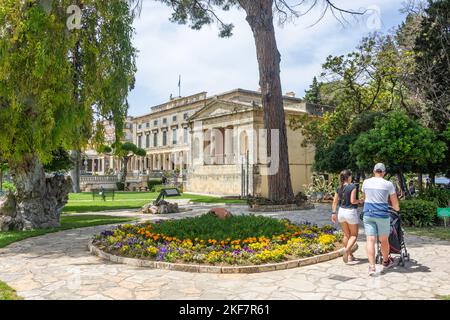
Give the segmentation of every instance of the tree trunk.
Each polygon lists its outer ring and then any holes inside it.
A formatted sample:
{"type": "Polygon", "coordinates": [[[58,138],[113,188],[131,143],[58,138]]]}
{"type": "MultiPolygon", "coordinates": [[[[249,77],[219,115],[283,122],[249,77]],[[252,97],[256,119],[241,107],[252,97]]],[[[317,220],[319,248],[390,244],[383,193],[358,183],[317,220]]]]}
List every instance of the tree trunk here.
{"type": "Polygon", "coordinates": [[[405,195],[409,193],[405,183],[404,178],[403,172],[399,172],[397,175],[397,176],[402,194],[405,195]]]}
{"type": "Polygon", "coordinates": [[[268,130],[267,141],[268,156],[275,155],[273,151],[277,147],[279,150],[279,166],[277,172],[268,176],[268,182],[269,198],[273,200],[293,200],[293,193],[290,174],[285,116],[280,76],[280,63],[281,59],[277,46],[273,21],[273,0],[264,0],[258,1],[250,0],[240,1],[240,2],[247,15],[246,19],[252,30],[255,40],[260,79],[265,128],[268,130]],[[279,141],[277,145],[271,145],[270,130],[278,130],[279,134],[279,141]]]}
{"type": "Polygon", "coordinates": [[[66,178],[62,175],[57,175],[50,177],[46,177],[43,166],[35,155],[24,156],[24,161],[18,165],[15,164],[10,166],[11,175],[16,189],[16,193],[10,193],[7,198],[0,201],[0,230],[4,231],[9,230],[28,230],[57,227],[60,225],[60,215],[62,210],[68,199],[68,194],[71,188],[71,182],[70,178],[66,178]]]}
{"type": "Polygon", "coordinates": [[[80,170],[81,170],[80,166],[81,162],[81,155],[80,151],[78,151],[74,150],[70,152],[71,160],[73,161],[74,165],[73,169],[70,172],[70,174],[72,182],[72,191],[75,193],[79,193],[81,192],[80,185],[80,170]]]}
{"type": "Polygon", "coordinates": [[[361,188],[360,187],[361,172],[360,174],[359,170],[356,174],[354,183],[356,187],[356,199],[359,199],[359,192],[361,188]]]}
{"type": "Polygon", "coordinates": [[[121,178],[121,182],[124,184],[126,183],[126,179],[128,172],[128,167],[127,169],[129,158],[130,157],[123,157],[122,160],[123,167],[122,171],[123,173],[121,178]]]}
{"type": "Polygon", "coordinates": [[[422,193],[423,191],[423,176],[421,172],[419,172],[418,175],[418,189],[419,193],[422,193]]]}
{"type": "Polygon", "coordinates": [[[430,183],[431,187],[434,187],[435,186],[435,182],[436,174],[437,173],[433,172],[429,174],[430,178],[430,183]]]}

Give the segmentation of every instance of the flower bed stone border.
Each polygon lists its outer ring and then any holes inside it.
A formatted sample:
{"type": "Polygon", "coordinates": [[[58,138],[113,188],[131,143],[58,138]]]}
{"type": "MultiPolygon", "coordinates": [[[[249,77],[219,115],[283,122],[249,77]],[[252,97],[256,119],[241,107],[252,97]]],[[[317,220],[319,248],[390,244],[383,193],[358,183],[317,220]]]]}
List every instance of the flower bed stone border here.
{"type": "MultiPolygon", "coordinates": [[[[342,256],[344,252],[344,248],[328,253],[315,256],[276,263],[258,265],[244,266],[218,266],[194,264],[187,264],[163,262],[140,259],[123,257],[110,254],[101,250],[93,244],[93,238],[88,245],[89,252],[101,258],[112,262],[125,264],[140,267],[147,267],[166,270],[199,273],[221,273],[225,274],[234,273],[256,273],[280,270],[290,269],[318,263],[328,261],[342,256]]],[[[359,245],[355,244],[352,251],[356,251],[359,245]]]]}
{"type": "Polygon", "coordinates": [[[295,204],[273,205],[260,205],[256,204],[249,206],[249,211],[252,212],[271,212],[284,211],[288,211],[305,210],[314,209],[314,204],[310,203],[309,203],[299,206],[295,204]]]}

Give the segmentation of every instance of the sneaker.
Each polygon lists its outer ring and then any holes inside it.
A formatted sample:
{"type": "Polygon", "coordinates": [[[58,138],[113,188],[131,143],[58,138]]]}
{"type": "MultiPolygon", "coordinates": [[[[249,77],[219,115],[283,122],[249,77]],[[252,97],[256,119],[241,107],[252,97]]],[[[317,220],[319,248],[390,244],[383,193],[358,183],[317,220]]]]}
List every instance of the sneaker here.
{"type": "Polygon", "coordinates": [[[383,269],[387,269],[391,268],[394,264],[394,260],[390,255],[388,259],[386,262],[384,260],[382,264],[383,265],[383,269]]]}
{"type": "Polygon", "coordinates": [[[370,264],[369,266],[369,276],[372,276],[376,274],[376,269],[375,265],[371,266],[370,264]]]}

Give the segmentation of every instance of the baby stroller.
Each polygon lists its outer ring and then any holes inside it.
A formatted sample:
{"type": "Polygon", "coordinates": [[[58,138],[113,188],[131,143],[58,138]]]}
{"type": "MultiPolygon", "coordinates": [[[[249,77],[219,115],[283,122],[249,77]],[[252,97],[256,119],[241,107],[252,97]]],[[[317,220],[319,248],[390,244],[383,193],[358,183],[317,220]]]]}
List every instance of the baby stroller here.
{"type": "MultiPolygon", "coordinates": [[[[389,249],[389,254],[393,254],[400,255],[400,259],[398,265],[405,267],[405,261],[410,261],[410,256],[406,249],[406,245],[404,239],[404,231],[402,227],[400,215],[391,207],[389,207],[390,222],[389,249]]],[[[377,238],[377,248],[376,263],[381,265],[382,261],[381,245],[379,241],[377,238]]]]}

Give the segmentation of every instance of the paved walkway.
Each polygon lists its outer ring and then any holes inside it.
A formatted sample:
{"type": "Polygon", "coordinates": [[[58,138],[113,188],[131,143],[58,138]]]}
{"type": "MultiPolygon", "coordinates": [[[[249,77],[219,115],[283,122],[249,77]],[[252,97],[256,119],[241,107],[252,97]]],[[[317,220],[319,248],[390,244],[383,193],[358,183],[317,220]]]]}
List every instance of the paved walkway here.
{"type": "MultiPolygon", "coordinates": [[[[367,276],[367,262],[364,248],[363,235],[360,236],[359,249],[354,255],[362,260],[361,265],[345,266],[340,259],[300,268],[257,274],[200,274],[140,268],[107,262],[89,254],[86,243],[92,236],[108,227],[95,227],[59,232],[25,240],[0,249],[0,280],[4,281],[17,290],[19,295],[27,299],[433,299],[437,295],[450,295],[450,242],[414,236],[407,236],[406,241],[412,259],[405,268],[396,267],[385,274],[374,277],[367,276]]],[[[264,213],[264,215],[279,217],[287,217],[294,221],[307,220],[321,225],[329,222],[329,206],[322,205],[315,209],[302,212],[264,213]]],[[[169,216],[170,218],[204,213],[208,208],[192,205],[193,211],[169,216]]],[[[114,215],[134,216],[144,219],[161,219],[160,216],[139,215],[135,212],[115,213],[114,215]]],[[[233,213],[238,214],[246,211],[243,206],[230,206],[233,213]]]]}

